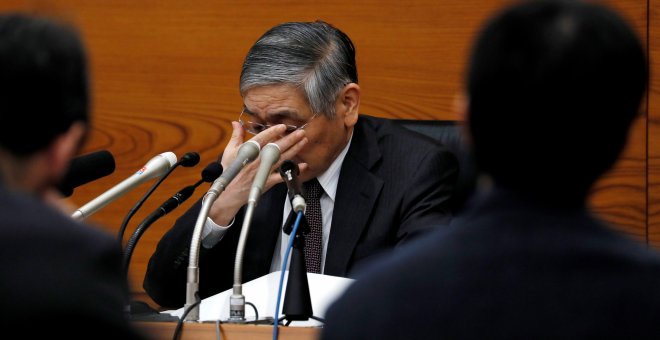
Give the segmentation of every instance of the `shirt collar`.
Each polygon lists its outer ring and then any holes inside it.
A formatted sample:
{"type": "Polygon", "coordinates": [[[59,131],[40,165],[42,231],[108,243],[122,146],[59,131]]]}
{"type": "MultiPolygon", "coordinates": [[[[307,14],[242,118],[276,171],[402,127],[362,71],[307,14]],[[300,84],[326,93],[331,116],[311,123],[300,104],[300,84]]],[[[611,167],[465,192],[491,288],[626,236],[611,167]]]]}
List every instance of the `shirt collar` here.
{"type": "Polygon", "coordinates": [[[317,177],[317,179],[322,187],[324,191],[328,196],[334,202],[337,189],[338,181],[342,165],[348,150],[351,144],[352,138],[352,133],[348,143],[326,171],[317,177]]]}

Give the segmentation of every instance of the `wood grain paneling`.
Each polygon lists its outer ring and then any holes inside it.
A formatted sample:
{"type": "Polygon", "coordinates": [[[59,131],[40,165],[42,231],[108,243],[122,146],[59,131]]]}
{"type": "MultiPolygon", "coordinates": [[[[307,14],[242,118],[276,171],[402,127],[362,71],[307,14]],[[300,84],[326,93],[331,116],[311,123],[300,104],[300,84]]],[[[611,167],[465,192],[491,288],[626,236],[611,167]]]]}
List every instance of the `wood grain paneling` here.
{"type": "MultiPolygon", "coordinates": [[[[647,196],[646,179],[647,157],[647,106],[645,102],[640,106],[640,116],[633,125],[630,132],[627,146],[614,168],[596,184],[591,197],[591,205],[592,209],[616,228],[643,242],[647,242],[647,196]]],[[[647,1],[633,0],[606,1],[626,17],[638,34],[641,40],[646,44],[648,32],[647,1]]],[[[589,138],[589,133],[585,130],[585,138],[589,138]]],[[[598,128],[598,122],[594,122],[594,128],[598,128]]]]}
{"type": "Polygon", "coordinates": [[[650,90],[648,98],[648,134],[649,136],[648,145],[648,221],[649,243],[654,247],[660,249],[660,0],[650,0],[649,5],[649,16],[650,20],[649,31],[649,55],[651,62],[651,69],[652,73],[650,85],[650,90]]]}
{"type": "MultiPolygon", "coordinates": [[[[230,135],[230,121],[237,118],[242,103],[237,88],[242,59],[253,42],[267,29],[279,22],[322,19],[336,25],[352,37],[356,46],[359,77],[363,93],[361,112],[377,116],[422,119],[458,119],[451,109],[454,97],[461,89],[461,82],[471,40],[485,18],[507,1],[464,0],[364,1],[298,1],[276,2],[257,0],[248,3],[237,1],[78,1],[74,0],[42,1],[3,0],[0,9],[26,9],[66,16],[80,27],[90,52],[94,100],[94,130],[85,151],[108,149],[116,156],[117,170],[113,175],[76,190],[72,200],[73,204],[83,204],[130,175],[155,155],[165,151],[173,151],[179,156],[188,151],[198,151],[202,157],[202,163],[194,168],[177,169],[133,218],[127,234],[155,207],[181,188],[196,181],[203,166],[216,158],[230,135]]],[[[646,162],[647,138],[646,107],[642,107],[644,114],[635,125],[626,151],[614,170],[595,187],[591,203],[596,212],[625,232],[642,240],[646,240],[646,162]]],[[[134,290],[139,291],[148,259],[160,238],[183,211],[192,204],[193,198],[176,211],[155,223],[145,234],[136,249],[131,266],[130,279],[134,290]]],[[[93,215],[91,221],[115,234],[126,213],[151,185],[145,184],[93,215]]],[[[647,23],[647,0],[617,0],[610,2],[630,19],[646,41],[647,23]]],[[[660,227],[659,187],[655,185],[654,223],[656,230],[660,227]]],[[[651,108],[657,110],[657,82],[650,99],[651,108]]],[[[658,165],[654,163],[652,181],[659,182],[658,165]]],[[[653,161],[657,163],[660,150],[655,146],[653,161]]],[[[200,197],[207,187],[200,187],[194,198],[200,197]]],[[[658,130],[657,123],[651,123],[649,130],[658,130]]],[[[657,3],[653,17],[659,21],[657,3]]]]}

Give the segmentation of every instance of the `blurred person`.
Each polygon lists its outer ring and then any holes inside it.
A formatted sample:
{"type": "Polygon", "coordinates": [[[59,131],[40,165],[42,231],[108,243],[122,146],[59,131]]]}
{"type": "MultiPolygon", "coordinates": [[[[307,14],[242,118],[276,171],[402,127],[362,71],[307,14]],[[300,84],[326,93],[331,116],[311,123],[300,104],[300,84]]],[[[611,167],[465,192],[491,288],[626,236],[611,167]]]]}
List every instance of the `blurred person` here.
{"type": "Polygon", "coordinates": [[[514,339],[547,338],[656,338],[660,332],[660,256],[645,246],[616,231],[593,215],[587,207],[587,194],[598,178],[612,167],[626,144],[631,125],[638,114],[648,83],[648,65],[642,43],[624,19],[612,9],[592,2],[543,0],[515,3],[492,18],[477,36],[467,72],[465,112],[472,148],[479,171],[493,184],[483,187],[447,230],[436,232],[367,268],[351,287],[329,308],[321,339],[464,339],[497,338],[514,339]]]}
{"type": "Polygon", "coordinates": [[[76,222],[60,210],[62,206],[55,188],[67,169],[71,158],[79,152],[89,128],[89,99],[87,59],[82,41],[74,27],[51,18],[18,13],[2,13],[0,17],[0,222],[0,265],[1,271],[0,290],[1,324],[15,335],[17,331],[27,338],[62,336],[77,338],[88,337],[99,339],[138,339],[144,337],[131,327],[123,312],[128,299],[128,287],[121,269],[121,254],[119,245],[113,237],[93,227],[76,222]]]}

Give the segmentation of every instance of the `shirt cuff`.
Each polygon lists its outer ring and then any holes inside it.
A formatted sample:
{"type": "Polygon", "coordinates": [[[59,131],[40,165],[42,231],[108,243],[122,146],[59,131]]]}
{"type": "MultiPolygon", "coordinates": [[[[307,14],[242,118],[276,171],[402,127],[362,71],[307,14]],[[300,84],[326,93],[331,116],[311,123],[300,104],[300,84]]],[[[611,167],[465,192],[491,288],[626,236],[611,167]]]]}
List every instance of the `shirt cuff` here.
{"type": "Polygon", "coordinates": [[[211,218],[207,217],[202,234],[202,243],[203,247],[209,249],[215,246],[223,237],[228,229],[233,225],[235,218],[232,218],[231,222],[226,226],[221,226],[216,224],[211,218]]]}

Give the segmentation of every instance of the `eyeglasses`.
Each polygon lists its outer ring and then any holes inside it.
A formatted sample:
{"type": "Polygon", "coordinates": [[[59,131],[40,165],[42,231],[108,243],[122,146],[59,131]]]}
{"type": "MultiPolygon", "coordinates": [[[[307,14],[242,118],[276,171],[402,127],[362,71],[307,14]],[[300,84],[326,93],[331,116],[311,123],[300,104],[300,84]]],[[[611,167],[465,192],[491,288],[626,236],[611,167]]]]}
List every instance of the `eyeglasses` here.
{"type": "MultiPolygon", "coordinates": [[[[275,125],[270,124],[265,124],[257,123],[247,120],[242,120],[242,116],[245,112],[245,108],[240,113],[238,121],[244,127],[246,131],[254,135],[256,135],[265,130],[275,125]]],[[[317,117],[319,113],[317,112],[304,124],[300,126],[291,125],[285,124],[286,128],[284,134],[287,135],[295,131],[300,129],[304,129],[313,119],[317,117]]]]}

